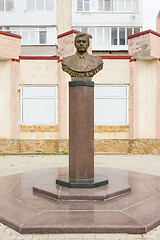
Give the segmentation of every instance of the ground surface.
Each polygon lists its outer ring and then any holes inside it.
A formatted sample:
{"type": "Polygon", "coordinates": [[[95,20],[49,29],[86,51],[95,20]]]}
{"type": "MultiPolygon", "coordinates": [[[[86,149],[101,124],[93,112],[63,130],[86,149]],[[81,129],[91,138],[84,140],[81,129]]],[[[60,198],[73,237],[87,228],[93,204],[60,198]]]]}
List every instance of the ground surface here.
{"type": "MultiPolygon", "coordinates": [[[[156,228],[150,232],[146,234],[141,235],[133,234],[50,234],[36,235],[38,234],[30,235],[22,235],[9,228],[2,224],[0,224],[0,240],[17,240],[15,239],[24,240],[28,239],[39,240],[48,240],[71,239],[91,239],[122,240],[142,240],[140,239],[149,240],[160,240],[160,226],[156,228]]],[[[68,156],[52,155],[40,156],[25,156],[0,156],[0,166],[1,164],[0,172],[0,176],[4,176],[17,173],[31,171],[37,169],[47,168],[52,167],[64,167],[68,166],[68,156]]],[[[144,173],[160,176],[160,155],[95,155],[95,167],[113,167],[144,173]]]]}

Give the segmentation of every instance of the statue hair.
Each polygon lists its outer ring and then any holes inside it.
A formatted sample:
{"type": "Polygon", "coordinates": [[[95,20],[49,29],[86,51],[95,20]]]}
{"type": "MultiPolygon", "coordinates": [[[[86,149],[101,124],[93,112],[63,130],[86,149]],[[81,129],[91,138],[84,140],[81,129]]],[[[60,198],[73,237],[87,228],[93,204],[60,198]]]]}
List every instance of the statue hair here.
{"type": "Polygon", "coordinates": [[[88,42],[88,47],[90,43],[89,40],[89,36],[85,33],[78,33],[75,37],[74,44],[75,44],[77,39],[80,37],[84,37],[85,36],[88,42]]]}

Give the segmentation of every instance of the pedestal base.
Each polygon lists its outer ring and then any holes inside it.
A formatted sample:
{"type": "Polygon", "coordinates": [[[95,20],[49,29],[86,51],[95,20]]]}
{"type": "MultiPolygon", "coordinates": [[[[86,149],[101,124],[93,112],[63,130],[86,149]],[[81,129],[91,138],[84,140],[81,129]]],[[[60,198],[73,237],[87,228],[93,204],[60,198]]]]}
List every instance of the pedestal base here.
{"type": "Polygon", "coordinates": [[[99,172],[107,175],[109,181],[108,185],[102,187],[91,189],[72,189],[56,185],[55,181],[59,175],[60,171],[64,173],[65,169],[57,168],[44,169],[1,177],[0,182],[0,222],[23,234],[35,233],[40,234],[63,233],[67,234],[72,233],[87,233],[91,234],[96,233],[128,233],[143,234],[151,230],[160,224],[160,176],[155,176],[118,169],[103,168],[99,169],[99,172]],[[33,193],[33,187],[37,186],[43,191],[47,191],[52,195],[57,195],[57,199],[52,199],[43,195],[33,193]],[[127,194],[122,195],[129,183],[132,190],[127,194]],[[91,201],[96,198],[100,198],[96,201],[91,201]]]}
{"type": "Polygon", "coordinates": [[[73,188],[84,188],[82,189],[89,188],[94,188],[106,185],[108,184],[108,179],[106,177],[99,174],[95,174],[95,175],[94,179],[80,180],[73,179],[69,178],[68,174],[63,174],[62,176],[58,176],[58,179],[56,179],[56,184],[66,187],[73,188]]]}
{"type": "Polygon", "coordinates": [[[35,185],[34,184],[33,191],[35,192],[54,199],[63,200],[104,200],[115,197],[131,192],[131,188],[128,183],[128,179],[127,172],[123,170],[116,170],[105,168],[95,168],[95,175],[97,176],[93,182],[86,183],[74,183],[76,182],[69,183],[68,172],[68,168],[56,168],[58,169],[53,169],[48,172],[43,178],[39,179],[35,185]],[[77,186],[72,188],[65,185],[67,184],[72,185],[76,184],[83,187],[78,188],[77,186]],[[102,186],[96,187],[92,187],[98,183],[98,180],[102,186]],[[62,183],[61,185],[57,184],[57,179],[62,183]],[[92,186],[91,188],[84,186],[88,185],[92,186]],[[109,184],[105,183],[109,182],[109,184]]]}

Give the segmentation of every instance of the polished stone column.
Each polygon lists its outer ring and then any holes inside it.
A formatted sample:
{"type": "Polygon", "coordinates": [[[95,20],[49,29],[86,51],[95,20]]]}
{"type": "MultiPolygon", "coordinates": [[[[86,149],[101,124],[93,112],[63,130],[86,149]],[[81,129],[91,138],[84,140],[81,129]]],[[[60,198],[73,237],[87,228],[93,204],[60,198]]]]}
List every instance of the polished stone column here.
{"type": "Polygon", "coordinates": [[[67,187],[72,188],[94,188],[102,186],[108,184],[108,180],[106,176],[98,173],[94,173],[94,83],[91,78],[87,78],[73,77],[69,83],[69,172],[67,173],[60,172],[56,180],[56,184],[67,187]]]}
{"type": "Polygon", "coordinates": [[[69,178],[79,180],[86,180],[94,178],[94,82],[88,81],[70,81],[69,84],[69,178]]]}

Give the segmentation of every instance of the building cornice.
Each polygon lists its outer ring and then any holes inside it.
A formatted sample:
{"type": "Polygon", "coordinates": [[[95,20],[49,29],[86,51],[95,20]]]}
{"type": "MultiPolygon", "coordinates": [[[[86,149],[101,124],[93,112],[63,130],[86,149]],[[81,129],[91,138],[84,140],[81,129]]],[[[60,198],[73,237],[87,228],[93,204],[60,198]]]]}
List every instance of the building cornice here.
{"type": "Polygon", "coordinates": [[[160,33],[156,32],[152,30],[148,30],[135,34],[128,36],[128,39],[134,38],[140,36],[151,33],[159,37],[160,37],[160,33]]]}
{"type": "Polygon", "coordinates": [[[0,31],[0,34],[5,35],[12,37],[18,38],[21,39],[22,37],[20,35],[14,34],[8,32],[2,31],[0,31]]]}
{"type": "Polygon", "coordinates": [[[120,56],[116,55],[118,56],[98,56],[101,57],[103,59],[126,59],[130,60],[131,58],[131,56],[124,56],[118,55],[120,56]]]}
{"type": "Polygon", "coordinates": [[[19,59],[22,60],[59,60],[59,56],[20,56],[19,59]]]}
{"type": "MultiPolygon", "coordinates": [[[[69,34],[76,33],[76,34],[80,33],[80,31],[74,30],[70,30],[70,31],[60,34],[59,34],[57,38],[59,38],[69,35],[69,34]]],[[[92,37],[92,35],[88,34],[87,34],[91,39],[92,37]]]]}

